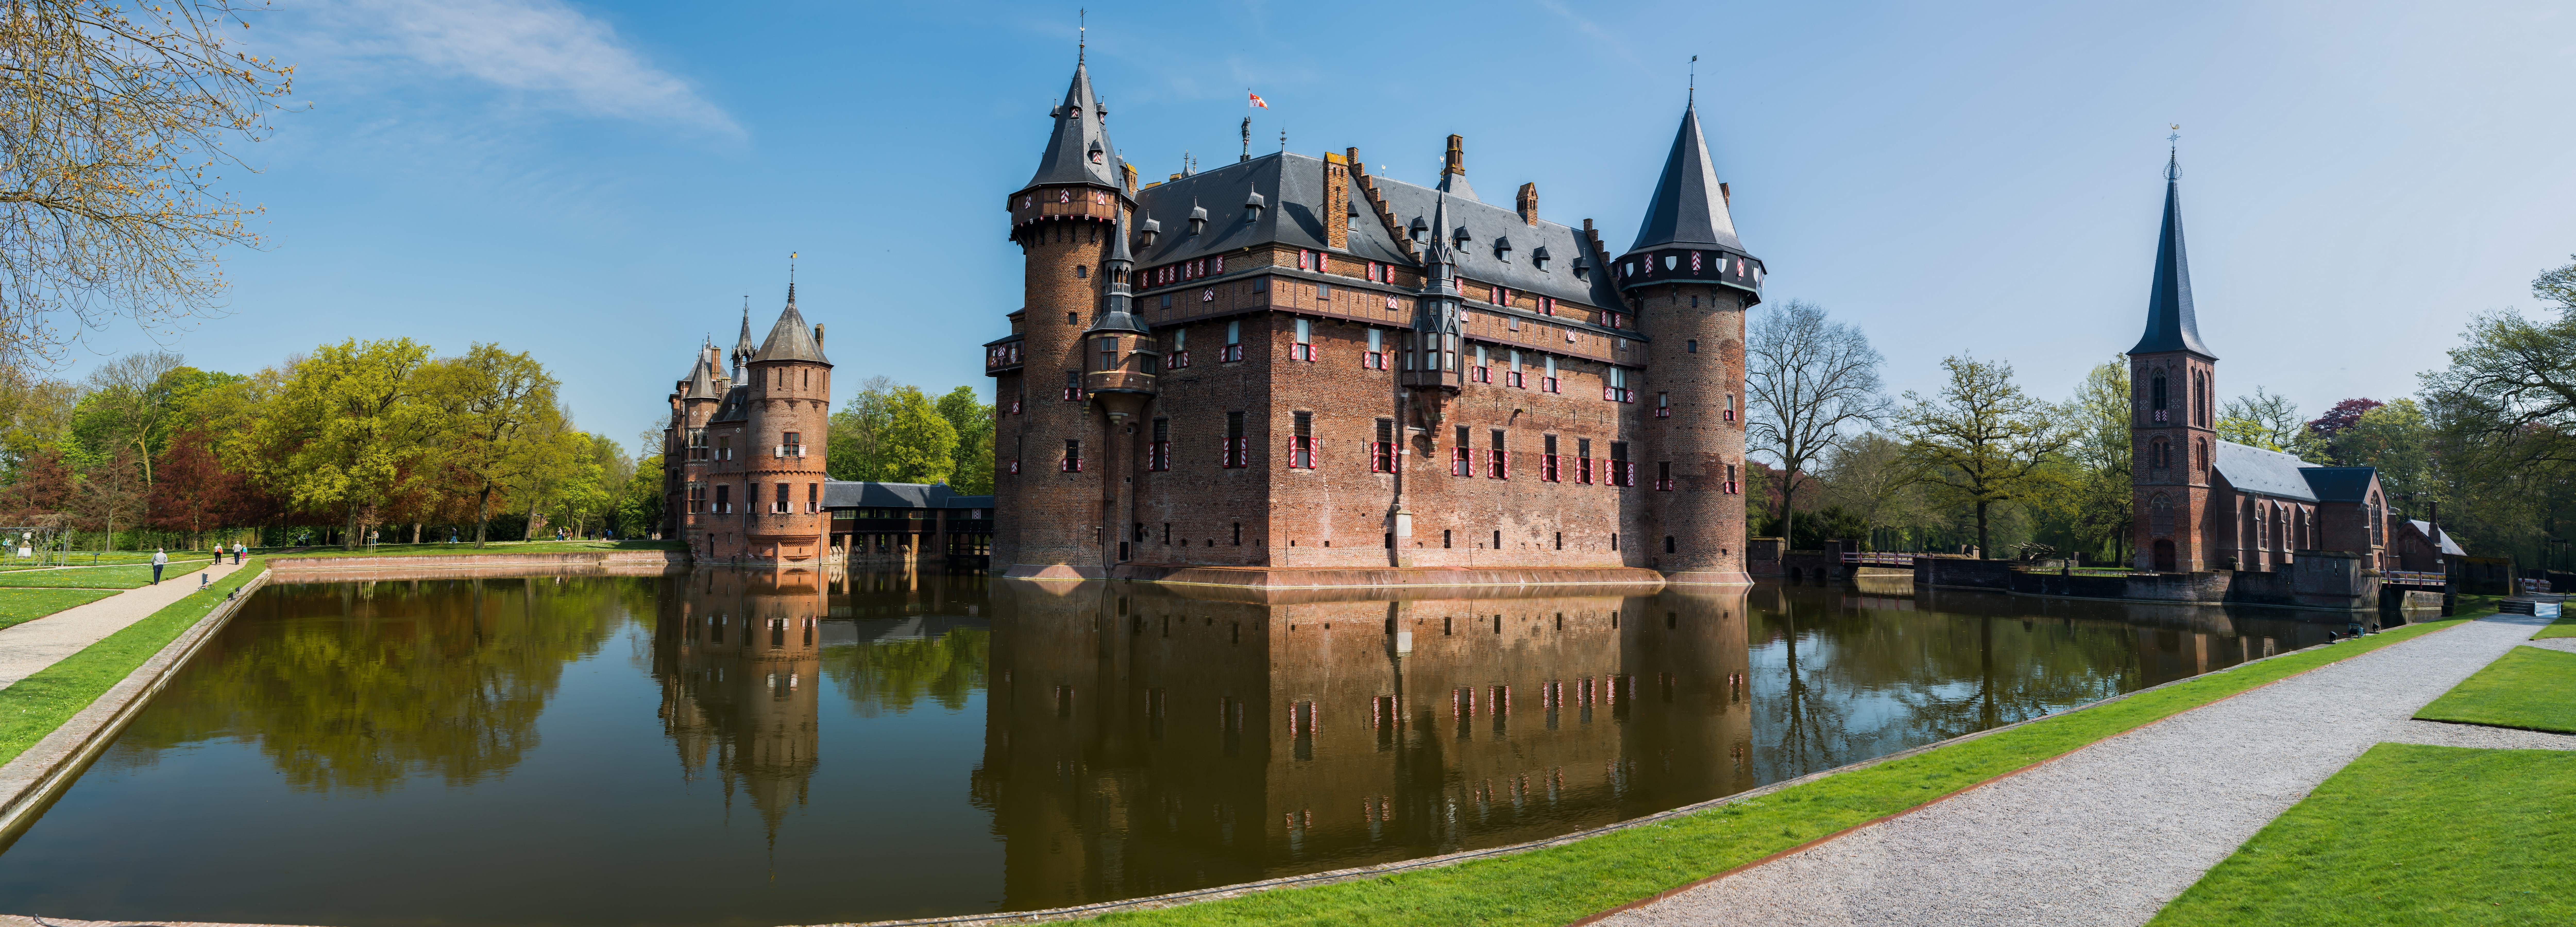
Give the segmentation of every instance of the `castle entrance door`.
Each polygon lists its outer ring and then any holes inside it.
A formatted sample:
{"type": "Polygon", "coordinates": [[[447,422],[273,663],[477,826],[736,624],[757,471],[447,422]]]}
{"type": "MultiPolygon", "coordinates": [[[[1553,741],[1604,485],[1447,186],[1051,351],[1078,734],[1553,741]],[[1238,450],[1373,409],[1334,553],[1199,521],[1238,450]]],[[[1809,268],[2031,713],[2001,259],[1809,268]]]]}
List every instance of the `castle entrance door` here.
{"type": "Polygon", "coordinates": [[[2177,567],[2175,547],[2171,539],[2157,539],[2153,546],[2153,557],[2154,569],[2159,572],[2177,572],[2177,567]]]}

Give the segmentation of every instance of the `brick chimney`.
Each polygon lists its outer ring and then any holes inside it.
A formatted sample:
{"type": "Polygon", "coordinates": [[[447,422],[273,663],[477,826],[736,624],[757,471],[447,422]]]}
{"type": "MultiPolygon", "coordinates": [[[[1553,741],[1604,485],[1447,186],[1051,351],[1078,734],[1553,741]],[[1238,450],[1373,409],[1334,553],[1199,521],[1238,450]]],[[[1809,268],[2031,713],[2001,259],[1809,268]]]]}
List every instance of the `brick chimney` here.
{"type": "Polygon", "coordinates": [[[1350,160],[1344,155],[1327,152],[1324,156],[1322,219],[1325,225],[1327,245],[1334,250],[1346,250],[1349,244],[1350,214],[1352,207],[1349,197],[1350,160]]]}
{"type": "Polygon", "coordinates": [[[1516,197],[1516,207],[1520,217],[1526,225],[1535,226],[1538,221],[1537,207],[1538,197],[1535,183],[1526,183],[1520,187],[1516,197]]]}
{"type": "Polygon", "coordinates": [[[1447,144],[1442,175],[1464,175],[1462,135],[1452,134],[1447,137],[1447,144]]]}

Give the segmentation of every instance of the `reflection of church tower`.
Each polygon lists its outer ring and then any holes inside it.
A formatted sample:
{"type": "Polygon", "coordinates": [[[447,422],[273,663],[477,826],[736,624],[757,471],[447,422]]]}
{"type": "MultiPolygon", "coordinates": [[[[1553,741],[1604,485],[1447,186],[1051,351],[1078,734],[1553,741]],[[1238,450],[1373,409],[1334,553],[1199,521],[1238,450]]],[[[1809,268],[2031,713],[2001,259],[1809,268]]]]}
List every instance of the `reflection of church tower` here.
{"type": "Polygon", "coordinates": [[[822,580],[811,572],[703,571],[671,581],[686,587],[663,617],[655,648],[664,690],[662,717],[688,777],[697,778],[711,765],[728,793],[746,792],[773,837],[789,807],[803,804],[818,761],[819,622],[825,613],[822,580]]]}

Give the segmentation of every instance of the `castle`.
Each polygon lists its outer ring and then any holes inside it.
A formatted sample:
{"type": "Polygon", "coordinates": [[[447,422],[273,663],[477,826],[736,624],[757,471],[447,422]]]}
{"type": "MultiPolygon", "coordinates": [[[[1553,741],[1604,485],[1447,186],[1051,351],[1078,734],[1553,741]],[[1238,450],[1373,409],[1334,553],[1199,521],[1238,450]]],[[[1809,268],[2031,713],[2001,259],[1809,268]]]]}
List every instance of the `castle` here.
{"type": "Polygon", "coordinates": [[[2136,569],[2170,573],[2234,570],[2272,572],[2285,571],[2300,552],[2346,551],[2368,569],[2426,568],[2424,563],[2402,563],[2392,533],[2435,530],[2393,520],[2374,467],[2320,467],[2289,454],[2222,440],[2217,437],[2216,358],[2198,334],[2179,207],[2178,160],[2169,159],[2165,200],[2145,332],[2127,354],[2132,369],[2133,525],[2136,569]]]}
{"type": "Polygon", "coordinates": [[[697,562],[819,562],[825,555],[824,447],[829,413],[831,363],[823,356],[824,326],[808,326],[797,308],[793,281],[788,285],[786,305],[764,341],[754,345],[746,306],[740,336],[730,354],[731,368],[714,344],[704,344],[668,398],[672,418],[665,432],[664,537],[684,541],[697,562]]]}
{"type": "Polygon", "coordinates": [[[1355,149],[1318,158],[1284,151],[1144,185],[1113,146],[1086,66],[1079,61],[1032,178],[1007,198],[1011,240],[1024,250],[1025,300],[1004,338],[985,344],[987,372],[996,379],[996,496],[992,567],[1008,576],[1049,579],[1127,578],[1262,585],[1512,582],[1745,583],[1742,385],[1746,310],[1759,301],[1764,267],[1739,242],[1693,106],[1687,105],[1637,239],[1614,255],[1587,221],[1579,229],[1540,218],[1536,185],[1523,184],[1508,205],[1485,202],[1468,182],[1457,135],[1435,187],[1369,175],[1355,149]]]}

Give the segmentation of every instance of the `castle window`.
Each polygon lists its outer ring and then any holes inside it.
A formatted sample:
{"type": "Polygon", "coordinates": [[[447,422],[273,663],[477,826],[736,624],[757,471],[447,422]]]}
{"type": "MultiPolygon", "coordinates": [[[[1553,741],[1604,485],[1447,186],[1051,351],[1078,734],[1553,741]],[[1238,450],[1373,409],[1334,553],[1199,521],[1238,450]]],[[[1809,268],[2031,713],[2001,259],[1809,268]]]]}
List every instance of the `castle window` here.
{"type": "Polygon", "coordinates": [[[1541,388],[1542,392],[1555,393],[1560,392],[1556,359],[1551,354],[1544,358],[1545,367],[1541,388]]]}
{"type": "Polygon", "coordinates": [[[687,484],[687,511],[691,513],[705,512],[706,488],[702,482],[692,481],[687,484]]]}
{"type": "Polygon", "coordinates": [[[1312,425],[1312,412],[1299,411],[1292,413],[1292,433],[1288,453],[1288,466],[1292,469],[1313,469],[1314,463],[1312,425]]]}
{"type": "Polygon", "coordinates": [[[1508,365],[1506,385],[1515,388],[1525,388],[1524,378],[1522,374],[1520,353],[1516,349],[1507,351],[1508,359],[1508,365]]]}
{"type": "Polygon", "coordinates": [[[1554,302],[1552,297],[1543,296],[1539,298],[1539,311],[1543,314],[1552,316],[1556,315],[1554,302]]]}
{"type": "Polygon", "coordinates": [[[1238,362],[1244,359],[1241,341],[1241,321],[1235,320],[1226,322],[1226,339],[1221,351],[1220,362],[1238,362]]]}
{"type": "Polygon", "coordinates": [[[1367,348],[1363,355],[1363,367],[1367,369],[1387,369],[1387,364],[1383,344],[1383,330],[1374,327],[1367,329],[1367,348]]]}
{"type": "Polygon", "coordinates": [[[724,484],[715,486],[715,501],[711,512],[719,514],[731,513],[730,484],[724,484]]]}
{"type": "Polygon", "coordinates": [[[720,436],[716,440],[715,460],[729,460],[733,458],[730,436],[720,436]]]}
{"type": "Polygon", "coordinates": [[[1658,476],[1655,482],[1655,489],[1659,491],[1669,491],[1673,489],[1673,481],[1671,475],[1671,465],[1669,461],[1658,462],[1658,476]]]}
{"type": "Polygon", "coordinates": [[[1447,549],[1451,548],[1453,543],[1452,536],[1452,529],[1443,529],[1443,548],[1447,549]]]}
{"type": "Polygon", "coordinates": [[[2209,470],[2211,463],[2209,448],[2206,439],[2197,440],[2196,456],[2194,462],[2199,470],[2204,474],[2209,470]]]}
{"type": "Polygon", "coordinates": [[[1543,435],[1542,468],[1540,478],[1547,482],[1561,482],[1558,449],[1558,436],[1554,434],[1543,435]]]}
{"type": "Polygon", "coordinates": [[[1576,483],[1587,486],[1593,482],[1593,461],[1590,456],[1592,448],[1590,438],[1577,438],[1576,483]]]}
{"type": "MultiPolygon", "coordinates": [[[[1604,401],[1632,402],[1634,394],[1627,386],[1627,378],[1625,368],[1612,366],[1607,371],[1608,380],[1604,388],[1604,401]]],[[[1662,417],[1665,413],[1659,409],[1658,416],[1662,417]]]]}
{"type": "Polygon", "coordinates": [[[1169,471],[1170,422],[1168,418],[1155,418],[1152,423],[1152,440],[1149,446],[1148,467],[1150,471],[1169,471]]]}
{"type": "Polygon", "coordinates": [[[1098,370],[1107,371],[1116,369],[1118,365],[1118,351],[1119,339],[1114,336],[1100,338],[1095,340],[1098,360],[1098,370]]]}
{"type": "Polygon", "coordinates": [[[1240,546],[1242,542],[1241,522],[1234,522],[1232,525],[1232,540],[1231,542],[1233,546],[1240,546]]]}
{"type": "Polygon", "coordinates": [[[1456,427],[1452,458],[1452,476],[1469,477],[1474,476],[1474,467],[1471,434],[1469,427],[1461,425],[1456,427]]]}
{"type": "Polygon", "coordinates": [[[1329,299],[1332,293],[1332,289],[1331,284],[1325,283],[1318,283],[1315,287],[1315,291],[1318,299],[1329,299]]]}
{"type": "Polygon", "coordinates": [[[1740,494],[1741,491],[1737,480],[1737,472],[1738,464],[1727,464],[1725,492],[1729,494],[1740,494]]]}
{"type": "Polygon", "coordinates": [[[1170,369],[1182,369],[1191,366],[1186,344],[1187,329],[1175,329],[1172,333],[1171,350],[1165,361],[1165,366],[1170,369]]]}
{"type": "Polygon", "coordinates": [[[1160,308],[1167,310],[1172,307],[1172,296],[1167,293],[1160,296],[1160,308]]]}
{"type": "Polygon", "coordinates": [[[1086,265],[1076,265],[1074,269],[1076,278],[1082,278],[1087,279],[1088,275],[1088,269],[1086,265]]]}
{"type": "Polygon", "coordinates": [[[808,491],[805,512],[810,515],[821,511],[819,492],[820,483],[807,483],[808,491]]]}
{"type": "Polygon", "coordinates": [[[1512,250],[1512,246],[1507,236],[1498,236],[1493,246],[1496,259],[1507,264],[1510,260],[1510,254],[1512,250]]]}
{"type": "Polygon", "coordinates": [[[787,514],[791,512],[790,489],[790,484],[782,482],[775,484],[775,490],[771,510],[773,514],[787,514]]]}
{"type": "Polygon", "coordinates": [[[1688,339],[1686,342],[1686,353],[1698,353],[1698,341],[1695,339],[1688,339]]]}
{"type": "Polygon", "coordinates": [[[1299,318],[1294,321],[1293,341],[1290,354],[1292,360],[1311,362],[1316,359],[1313,345],[1311,341],[1311,319],[1299,318]]]}
{"type": "Polygon", "coordinates": [[[1490,362],[1486,347],[1478,344],[1475,349],[1475,368],[1473,372],[1473,377],[1476,382],[1488,383],[1492,382],[1490,362]]]}
{"type": "Polygon", "coordinates": [[[745,513],[755,513],[760,509],[759,492],[759,483],[746,483],[745,513]]]}
{"type": "Polygon", "coordinates": [[[1723,416],[1726,421],[1736,421],[1736,413],[1735,400],[1732,393],[1724,394],[1724,403],[1723,416]]]}
{"type": "Polygon", "coordinates": [[[1067,439],[1064,444],[1064,455],[1060,464],[1061,472],[1081,472],[1083,468],[1083,462],[1081,456],[1080,441],[1076,439],[1067,439]]]}
{"type": "Polygon", "coordinates": [[[801,457],[805,455],[800,432],[789,431],[782,434],[782,442],[775,456],[782,457],[801,457]]]}
{"type": "Polygon", "coordinates": [[[1376,420],[1375,440],[1370,448],[1370,468],[1372,473],[1393,473],[1396,465],[1394,419],[1380,418],[1376,420]]]}
{"type": "Polygon", "coordinates": [[[1494,479],[1509,479],[1508,470],[1509,459],[1505,444],[1505,432],[1500,429],[1492,429],[1489,434],[1491,442],[1488,476],[1494,479]]]}
{"type": "Polygon", "coordinates": [[[1296,268],[1301,271],[1310,269],[1310,264],[1312,252],[1301,248],[1297,253],[1297,259],[1296,268]]]}
{"type": "Polygon", "coordinates": [[[1080,371],[1067,370],[1066,375],[1066,382],[1063,393],[1063,401],[1081,401],[1083,397],[1083,390],[1080,371]]]}
{"type": "Polygon", "coordinates": [[[1612,485],[1623,487],[1633,486],[1633,468],[1628,458],[1629,444],[1623,441],[1613,441],[1610,450],[1610,481],[1612,485]]]}
{"type": "Polygon", "coordinates": [[[1239,411],[1227,412],[1222,466],[1226,468],[1242,468],[1248,466],[1248,439],[1245,434],[1245,413],[1239,411]]]}

